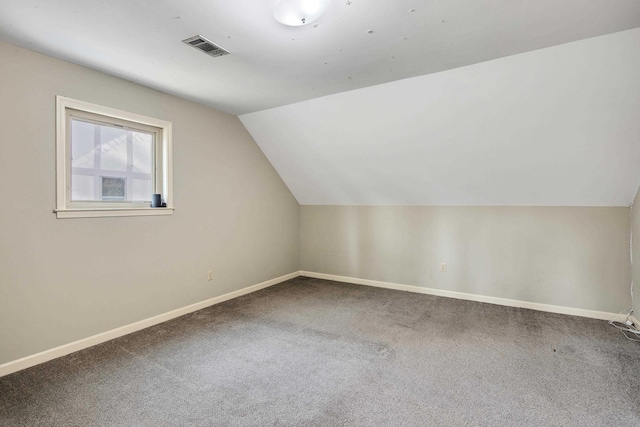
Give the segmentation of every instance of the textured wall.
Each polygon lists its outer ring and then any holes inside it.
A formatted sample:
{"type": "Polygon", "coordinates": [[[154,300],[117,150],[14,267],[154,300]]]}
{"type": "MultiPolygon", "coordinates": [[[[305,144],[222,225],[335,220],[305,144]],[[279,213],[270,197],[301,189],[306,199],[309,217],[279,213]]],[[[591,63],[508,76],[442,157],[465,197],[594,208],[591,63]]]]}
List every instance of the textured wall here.
{"type": "Polygon", "coordinates": [[[299,270],[299,205],[237,117],[82,67],[0,42],[0,186],[4,205],[0,212],[0,364],[299,270]],[[176,210],[173,216],[82,219],[57,219],[52,211],[55,205],[55,94],[173,121],[174,199],[176,210]],[[207,270],[214,270],[215,281],[207,281],[207,270]]]}
{"type": "Polygon", "coordinates": [[[343,206],[301,206],[301,270],[411,285],[576,308],[618,313],[629,306],[629,209],[625,207],[592,208],[578,207],[368,207],[343,206]],[[439,271],[439,262],[446,262],[448,267],[446,274],[439,271]]]}

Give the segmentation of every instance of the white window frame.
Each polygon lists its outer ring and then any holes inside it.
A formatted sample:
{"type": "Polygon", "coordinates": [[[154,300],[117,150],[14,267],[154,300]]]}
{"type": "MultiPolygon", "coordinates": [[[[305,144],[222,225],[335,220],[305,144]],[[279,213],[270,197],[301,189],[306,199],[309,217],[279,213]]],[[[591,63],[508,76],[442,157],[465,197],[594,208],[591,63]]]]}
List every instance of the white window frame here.
{"type": "Polygon", "coordinates": [[[56,139],[56,176],[57,200],[55,212],[58,218],[76,218],[99,217],[165,215],[171,215],[174,209],[173,202],[172,161],[172,123],[170,122],[61,96],[56,96],[56,120],[57,124],[56,139]],[[71,116],[77,113],[80,118],[83,113],[98,116],[102,122],[122,125],[124,120],[133,126],[142,124],[141,128],[148,127],[158,128],[155,140],[154,167],[156,192],[161,194],[166,207],[158,208],[151,208],[149,203],[136,203],[132,202],[120,203],[96,201],[88,202],[75,202],[71,200],[71,135],[70,130],[71,116]]]}

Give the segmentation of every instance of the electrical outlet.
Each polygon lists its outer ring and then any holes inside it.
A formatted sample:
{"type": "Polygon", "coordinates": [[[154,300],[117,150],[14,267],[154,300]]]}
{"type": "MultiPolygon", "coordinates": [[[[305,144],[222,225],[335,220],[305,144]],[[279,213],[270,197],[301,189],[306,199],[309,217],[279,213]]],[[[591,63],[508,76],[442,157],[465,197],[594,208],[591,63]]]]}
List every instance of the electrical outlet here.
{"type": "Polygon", "coordinates": [[[207,279],[208,281],[212,281],[213,279],[213,271],[209,270],[211,271],[208,271],[207,275],[207,279]]]}
{"type": "Polygon", "coordinates": [[[447,270],[447,264],[443,262],[441,263],[440,264],[440,271],[442,272],[446,272],[447,270]]]}

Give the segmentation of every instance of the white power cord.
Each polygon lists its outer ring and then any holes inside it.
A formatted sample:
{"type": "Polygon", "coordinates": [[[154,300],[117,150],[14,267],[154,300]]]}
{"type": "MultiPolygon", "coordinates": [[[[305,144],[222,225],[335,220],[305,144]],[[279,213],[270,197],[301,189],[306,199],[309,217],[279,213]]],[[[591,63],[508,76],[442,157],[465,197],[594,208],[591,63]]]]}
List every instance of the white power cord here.
{"type": "MultiPolygon", "coordinates": [[[[613,326],[622,332],[625,337],[630,340],[640,342],[640,329],[638,329],[630,318],[634,310],[630,310],[627,315],[625,322],[614,321],[613,319],[609,321],[609,324],[613,326]]],[[[621,316],[624,312],[624,311],[618,314],[621,316]]]]}
{"type": "MultiPolygon", "coordinates": [[[[620,330],[625,336],[629,340],[640,342],[640,331],[636,326],[631,319],[631,315],[633,314],[633,303],[634,297],[633,292],[634,288],[633,273],[633,211],[634,203],[632,202],[630,206],[630,214],[631,218],[630,225],[630,261],[632,273],[631,278],[630,295],[631,293],[631,308],[628,313],[624,322],[614,321],[612,318],[608,323],[620,330]]],[[[618,317],[624,313],[624,311],[619,313],[618,317]]]]}

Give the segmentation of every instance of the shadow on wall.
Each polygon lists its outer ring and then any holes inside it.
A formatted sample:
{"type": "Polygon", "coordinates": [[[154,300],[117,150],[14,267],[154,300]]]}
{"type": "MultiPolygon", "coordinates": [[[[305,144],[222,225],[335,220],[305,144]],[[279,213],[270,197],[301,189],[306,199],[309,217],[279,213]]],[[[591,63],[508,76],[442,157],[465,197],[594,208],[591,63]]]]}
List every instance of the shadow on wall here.
{"type": "Polygon", "coordinates": [[[628,305],[627,286],[629,276],[628,245],[628,208],[498,207],[411,207],[369,206],[302,206],[303,270],[357,278],[547,304],[616,312],[628,305]],[[447,272],[440,272],[440,263],[447,263],[447,272]]]}

